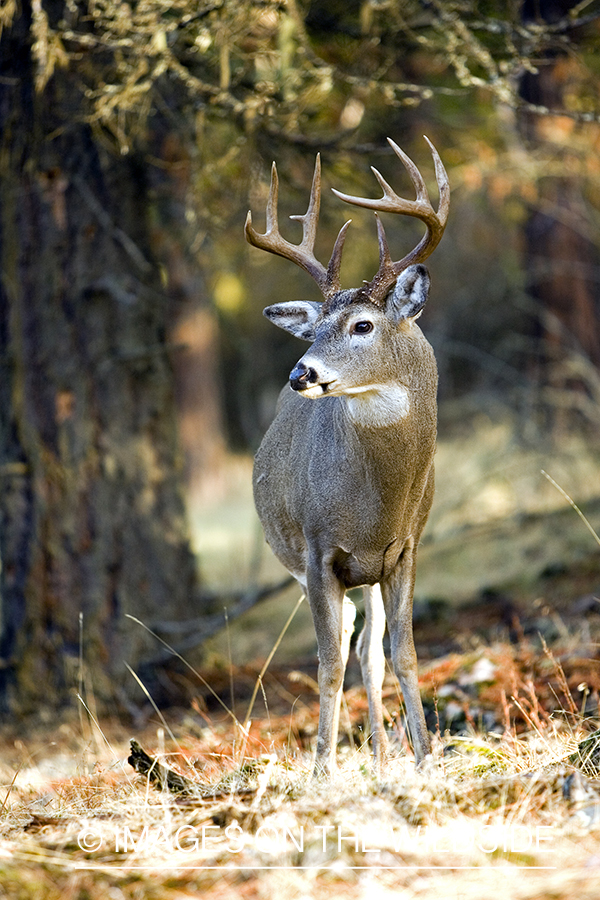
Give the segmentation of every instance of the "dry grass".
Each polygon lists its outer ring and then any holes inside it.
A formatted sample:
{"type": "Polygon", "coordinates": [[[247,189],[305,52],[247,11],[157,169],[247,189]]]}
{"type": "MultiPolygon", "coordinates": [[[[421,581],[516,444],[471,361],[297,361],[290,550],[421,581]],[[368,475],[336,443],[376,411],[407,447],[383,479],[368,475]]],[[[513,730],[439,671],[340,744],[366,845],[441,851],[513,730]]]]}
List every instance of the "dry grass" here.
{"type": "MultiPolygon", "coordinates": [[[[257,686],[258,666],[227,664],[203,675],[227,704],[234,684],[238,703],[230,716],[200,695],[182,715],[163,713],[167,722],[137,730],[135,736],[159,760],[198,785],[180,795],[154,789],[128,765],[128,735],[112,721],[99,726],[89,717],[42,734],[0,740],[0,898],[67,900],[179,900],[200,896],[216,900],[282,897],[286,900],[429,898],[475,900],[494,895],[522,900],[595,900],[600,862],[600,762],[595,751],[584,759],[575,752],[586,736],[597,729],[600,705],[599,618],[596,606],[557,597],[570,570],[551,583],[533,572],[536,593],[528,601],[526,622],[518,605],[521,574],[562,559],[567,537],[584,542],[585,554],[596,550],[590,535],[539,472],[543,465],[563,479],[559,461],[507,454],[503,431],[488,427],[486,441],[443,444],[439,454],[439,496],[432,528],[435,539],[422,550],[423,569],[440,573],[446,594],[427,587],[425,597],[475,597],[483,587],[499,587],[490,548],[498,554],[498,571],[515,582],[507,621],[482,635],[480,616],[491,624],[492,601],[488,598],[462,615],[449,608],[417,625],[420,659],[446,652],[422,668],[421,686],[431,731],[436,732],[432,757],[417,773],[398,711],[401,701],[393,678],[386,681],[384,694],[395,751],[378,782],[372,774],[367,740],[367,702],[361,686],[346,690],[337,778],[327,783],[310,779],[319,702],[309,675],[271,666],[257,686]],[[537,632],[550,622],[559,636],[548,650],[537,632]],[[252,721],[245,726],[249,701],[258,686],[252,721]],[[466,509],[478,511],[477,525],[467,528],[466,509]],[[477,468],[474,445],[490,451],[477,468]]],[[[227,516],[246,534],[245,544],[226,521],[201,530],[214,541],[204,549],[216,573],[235,573],[245,581],[276,575],[260,557],[252,532],[250,499],[236,490],[249,480],[244,463],[227,516]]],[[[266,658],[291,608],[277,598],[277,612],[266,604],[246,617],[240,630],[267,636],[266,658]]],[[[301,609],[278,659],[297,659],[301,647],[312,654],[314,635],[308,611],[301,609]]],[[[573,555],[580,570],[574,596],[597,590],[598,559],[573,555]]],[[[577,477],[596,492],[597,457],[577,477]]],[[[244,655],[237,646],[236,659],[254,659],[263,652],[252,645],[244,655]]],[[[564,480],[578,500],[590,497],[564,480]]]]}
{"type": "MultiPolygon", "coordinates": [[[[600,853],[600,788],[594,756],[583,773],[574,751],[594,726],[580,715],[573,697],[581,662],[571,666],[572,647],[563,653],[566,668],[554,653],[528,655],[527,648],[501,645],[443,659],[423,674],[424,697],[461,698],[469,714],[462,735],[436,735],[433,757],[417,773],[400,726],[389,714],[398,747],[379,782],[374,778],[364,737],[365,699],[361,687],[346,691],[346,738],[339,748],[339,773],[331,783],[311,780],[310,724],[316,722],[316,700],[291,702],[287,711],[280,695],[267,715],[253,720],[246,730],[231,719],[186,714],[165,749],[163,728],[140,735],[161,761],[198,784],[191,793],[177,795],[154,789],[127,764],[128,747],[122,733],[109,723],[102,733],[91,721],[82,729],[63,725],[52,748],[38,739],[4,746],[0,800],[0,897],[96,898],[273,897],[427,897],[431,895],[479,899],[485,890],[516,898],[594,896],[600,853]],[[499,725],[486,735],[467,724],[477,704],[494,711],[499,725]]],[[[398,705],[393,682],[385,690],[390,712],[398,705]]]]}

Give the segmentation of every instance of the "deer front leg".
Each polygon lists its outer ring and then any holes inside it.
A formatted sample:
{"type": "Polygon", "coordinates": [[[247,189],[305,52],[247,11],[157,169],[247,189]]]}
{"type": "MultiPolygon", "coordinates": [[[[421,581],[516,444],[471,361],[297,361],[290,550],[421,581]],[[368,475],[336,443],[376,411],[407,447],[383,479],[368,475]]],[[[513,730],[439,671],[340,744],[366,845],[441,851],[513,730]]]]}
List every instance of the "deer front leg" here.
{"type": "Polygon", "coordinates": [[[313,618],[317,639],[319,663],[318,678],[320,701],[317,747],[314,775],[331,774],[336,769],[335,756],[344,674],[348,656],[355,615],[354,604],[346,598],[342,587],[332,572],[323,571],[313,572],[309,569],[307,580],[307,594],[313,618]]]}
{"type": "Polygon", "coordinates": [[[365,608],[365,623],[357,644],[357,652],[360,662],[363,682],[367,693],[375,772],[379,776],[384,756],[388,749],[388,740],[384,729],[381,693],[385,670],[385,658],[383,650],[383,640],[386,622],[380,587],[376,585],[372,587],[364,586],[363,593],[365,608]]]}
{"type": "Polygon", "coordinates": [[[417,658],[414,644],[412,615],[413,595],[415,575],[416,549],[412,540],[406,546],[396,568],[390,577],[382,586],[382,592],[391,645],[391,657],[394,670],[401,687],[405,704],[410,735],[417,764],[421,763],[425,756],[431,752],[431,744],[425,720],[418,682],[417,658]]]}

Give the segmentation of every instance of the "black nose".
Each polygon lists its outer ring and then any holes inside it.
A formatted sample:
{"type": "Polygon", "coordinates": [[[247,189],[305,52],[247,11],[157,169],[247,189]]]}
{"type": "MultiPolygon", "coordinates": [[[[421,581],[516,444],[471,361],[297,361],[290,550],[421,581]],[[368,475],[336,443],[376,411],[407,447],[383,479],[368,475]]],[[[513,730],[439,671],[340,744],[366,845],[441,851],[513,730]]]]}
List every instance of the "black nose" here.
{"type": "Polygon", "coordinates": [[[303,391],[312,384],[317,383],[317,372],[312,368],[307,366],[300,361],[295,367],[290,374],[290,386],[296,391],[303,391]]]}

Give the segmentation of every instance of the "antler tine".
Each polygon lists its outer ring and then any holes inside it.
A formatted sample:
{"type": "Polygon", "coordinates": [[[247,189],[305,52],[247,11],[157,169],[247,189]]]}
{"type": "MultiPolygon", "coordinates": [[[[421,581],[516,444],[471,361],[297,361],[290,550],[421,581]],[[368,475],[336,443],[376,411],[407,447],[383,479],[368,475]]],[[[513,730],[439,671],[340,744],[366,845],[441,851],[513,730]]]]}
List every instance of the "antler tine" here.
{"type": "Polygon", "coordinates": [[[348,228],[353,220],[349,219],[343,225],[338,234],[329,262],[327,270],[327,284],[328,288],[326,296],[330,296],[340,289],[340,269],[343,249],[348,228]]]}
{"type": "Polygon", "coordinates": [[[364,287],[373,303],[382,304],[389,290],[400,273],[410,265],[424,261],[433,251],[440,241],[444,231],[449,211],[450,193],[448,177],[439,155],[431,142],[425,137],[433,158],[440,199],[437,213],[432,207],[426,186],[419,169],[392,139],[388,138],[388,142],[407,170],[416,192],[416,199],[412,201],[399,197],[379,172],[372,167],[373,172],[383,192],[383,196],[378,199],[356,197],[334,190],[336,196],[348,203],[382,212],[390,212],[409,215],[421,219],[427,227],[427,232],[416,247],[401,260],[393,262],[390,257],[384,231],[379,219],[377,223],[380,252],[380,263],[379,270],[373,280],[364,287]]]}
{"type": "Polygon", "coordinates": [[[450,186],[447,173],[439,155],[435,147],[425,134],[424,138],[429,147],[433,157],[436,177],[439,192],[438,217],[444,229],[448,218],[450,203],[450,186]]]}
{"type": "MultiPolygon", "coordinates": [[[[274,232],[278,234],[278,198],[279,180],[275,162],[273,162],[271,169],[271,178],[270,187],[266,210],[266,233],[274,232]]],[[[250,210],[248,216],[251,218],[250,210]]]]}
{"type": "Polygon", "coordinates": [[[329,297],[339,289],[340,285],[339,273],[342,253],[348,222],[343,226],[338,235],[327,269],[314,257],[314,248],[320,208],[321,186],[321,170],[320,155],[317,154],[308,208],[306,214],[289,216],[290,218],[302,222],[303,236],[301,244],[293,244],[284,239],[279,232],[277,203],[278,199],[278,177],[275,162],[272,167],[271,183],[266,212],[266,234],[259,234],[252,226],[252,216],[249,210],[245,225],[246,239],[254,246],[291,260],[305,270],[317,283],[325,298],[329,297]]]}
{"type": "Polygon", "coordinates": [[[320,211],[321,189],[321,167],[320,154],[317,152],[308,208],[306,213],[302,215],[292,215],[288,218],[302,223],[303,233],[303,238],[299,247],[313,255],[316,233],[320,211]]]}
{"type": "Polygon", "coordinates": [[[380,268],[393,265],[391,258],[383,224],[377,212],[375,213],[378,237],[380,260],[380,268]]]}

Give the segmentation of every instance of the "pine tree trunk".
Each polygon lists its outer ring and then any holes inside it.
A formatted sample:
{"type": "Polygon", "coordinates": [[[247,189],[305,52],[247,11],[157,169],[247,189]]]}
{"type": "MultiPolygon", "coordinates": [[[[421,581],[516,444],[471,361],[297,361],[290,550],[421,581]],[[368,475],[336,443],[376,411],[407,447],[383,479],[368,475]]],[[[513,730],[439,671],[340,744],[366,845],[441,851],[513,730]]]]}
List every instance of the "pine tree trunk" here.
{"type": "MultiPolygon", "coordinates": [[[[529,291],[540,309],[538,335],[542,340],[542,365],[538,373],[543,396],[549,402],[540,405],[547,426],[559,433],[579,419],[572,414],[578,410],[584,413],[583,421],[597,428],[597,410],[588,397],[589,385],[598,383],[595,369],[600,368],[600,337],[597,326],[600,309],[597,296],[597,249],[585,232],[586,206],[579,179],[566,169],[562,177],[548,175],[539,181],[538,208],[531,212],[523,232],[524,257],[529,278],[529,291]]],[[[569,80],[564,55],[550,55],[538,72],[525,73],[521,83],[521,94],[525,101],[555,111],[564,107],[563,95],[569,80]]],[[[526,0],[522,8],[523,21],[554,23],[564,20],[575,4],[572,0],[554,0],[541,4],[526,0]]],[[[551,139],[555,117],[525,112],[520,117],[521,131],[526,141],[533,147],[551,139]]],[[[564,128],[576,126],[564,118],[558,125],[558,141],[564,140],[564,128]]]]}
{"type": "Polygon", "coordinates": [[[180,486],[181,471],[174,414],[171,362],[166,338],[169,310],[149,251],[146,194],[142,168],[132,156],[112,155],[98,142],[76,106],[79,88],[69,70],[57,70],[41,96],[33,89],[28,2],[0,42],[0,490],[0,706],[17,712],[64,704],[79,686],[81,652],[97,703],[143,697],[126,664],[148,679],[153,672],[143,669],[157,652],[157,642],[126,616],[130,614],[149,624],[198,616],[195,564],[189,546],[180,486]]]}

